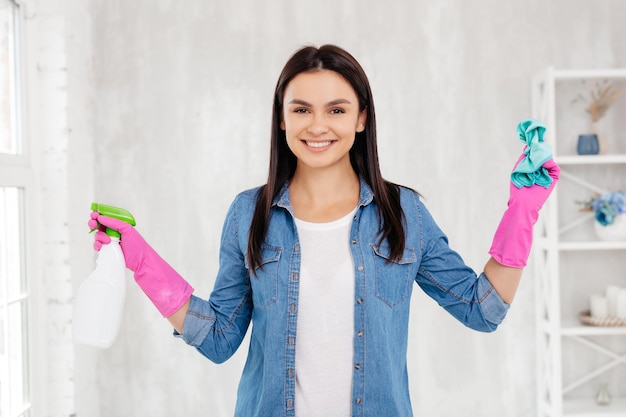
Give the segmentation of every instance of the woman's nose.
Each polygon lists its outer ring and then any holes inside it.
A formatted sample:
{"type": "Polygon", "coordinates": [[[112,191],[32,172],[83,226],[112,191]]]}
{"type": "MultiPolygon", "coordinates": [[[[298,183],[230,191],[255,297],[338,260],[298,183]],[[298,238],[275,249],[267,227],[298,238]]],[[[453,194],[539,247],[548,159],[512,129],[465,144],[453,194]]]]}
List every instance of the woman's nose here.
{"type": "Polygon", "coordinates": [[[312,134],[318,136],[328,132],[329,129],[327,120],[324,114],[314,114],[311,119],[311,123],[309,125],[307,130],[312,134]]]}

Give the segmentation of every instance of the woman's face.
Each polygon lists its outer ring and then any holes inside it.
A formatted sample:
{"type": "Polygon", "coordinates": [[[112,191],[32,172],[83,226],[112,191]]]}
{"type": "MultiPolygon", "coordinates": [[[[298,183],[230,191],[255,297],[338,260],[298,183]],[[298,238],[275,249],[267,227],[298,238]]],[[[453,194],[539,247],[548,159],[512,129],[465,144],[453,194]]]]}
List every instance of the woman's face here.
{"type": "Polygon", "coordinates": [[[349,152],[355,140],[356,132],[361,132],[365,129],[366,111],[359,111],[359,103],[355,92],[350,84],[337,72],[326,70],[300,73],[289,82],[284,93],[281,127],[285,132],[288,146],[297,158],[299,169],[305,167],[321,169],[344,164],[350,165],[349,152]]]}

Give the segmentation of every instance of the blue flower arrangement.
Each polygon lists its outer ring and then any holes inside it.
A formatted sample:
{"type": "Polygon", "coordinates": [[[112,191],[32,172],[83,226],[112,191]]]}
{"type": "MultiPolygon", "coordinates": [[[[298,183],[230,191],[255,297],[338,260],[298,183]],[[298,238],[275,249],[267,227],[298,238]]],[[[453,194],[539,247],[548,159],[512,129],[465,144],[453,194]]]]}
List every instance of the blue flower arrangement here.
{"type": "Polygon", "coordinates": [[[583,203],[585,211],[594,211],[595,218],[601,225],[606,226],[613,224],[618,216],[624,214],[626,203],[626,195],[621,191],[616,191],[612,192],[607,192],[600,194],[588,201],[583,203]]]}

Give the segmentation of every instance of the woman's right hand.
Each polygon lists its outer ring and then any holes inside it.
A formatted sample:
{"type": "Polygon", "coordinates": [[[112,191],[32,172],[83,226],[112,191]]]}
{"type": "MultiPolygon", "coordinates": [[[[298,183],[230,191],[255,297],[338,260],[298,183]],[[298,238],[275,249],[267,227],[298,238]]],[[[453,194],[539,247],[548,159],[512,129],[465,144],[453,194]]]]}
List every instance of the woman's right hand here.
{"type": "Polygon", "coordinates": [[[169,317],[186,304],[193,293],[193,288],[164,260],[158,254],[144,239],[134,227],[123,221],[102,215],[97,212],[92,212],[88,224],[91,230],[98,228],[93,246],[95,250],[100,250],[103,244],[111,243],[111,239],[104,231],[106,227],[120,232],[120,245],[125,259],[126,267],[134,272],[135,280],[144,292],[151,300],[164,317],[169,317]]]}
{"type": "Polygon", "coordinates": [[[109,236],[104,232],[105,227],[100,225],[97,220],[98,216],[100,216],[99,212],[93,211],[88,222],[88,226],[91,231],[95,231],[93,246],[94,250],[99,251],[104,244],[109,244],[111,240],[109,236]]]}
{"type": "Polygon", "coordinates": [[[102,215],[96,211],[92,211],[88,225],[91,230],[97,229],[93,246],[95,250],[99,251],[103,245],[111,243],[111,238],[105,233],[105,229],[109,228],[120,233],[120,244],[125,260],[127,268],[134,272],[138,269],[144,255],[147,251],[152,249],[133,226],[123,221],[102,215]]]}

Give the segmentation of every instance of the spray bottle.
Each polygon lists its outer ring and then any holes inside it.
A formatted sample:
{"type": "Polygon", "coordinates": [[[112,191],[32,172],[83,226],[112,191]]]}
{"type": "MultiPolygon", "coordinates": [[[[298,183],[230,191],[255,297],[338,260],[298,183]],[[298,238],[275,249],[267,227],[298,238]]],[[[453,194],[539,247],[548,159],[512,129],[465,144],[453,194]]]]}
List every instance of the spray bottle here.
{"type": "MultiPolygon", "coordinates": [[[[125,261],[120,245],[120,235],[117,231],[107,228],[105,232],[111,239],[111,243],[103,245],[98,254],[95,270],[89,275],[81,285],[76,296],[72,326],[74,342],[102,348],[107,348],[111,346],[117,335],[120,325],[126,292],[125,261]]],[[[105,216],[121,220],[134,226],[136,221],[129,212],[123,209],[92,202],[91,209],[105,216]]]]}

